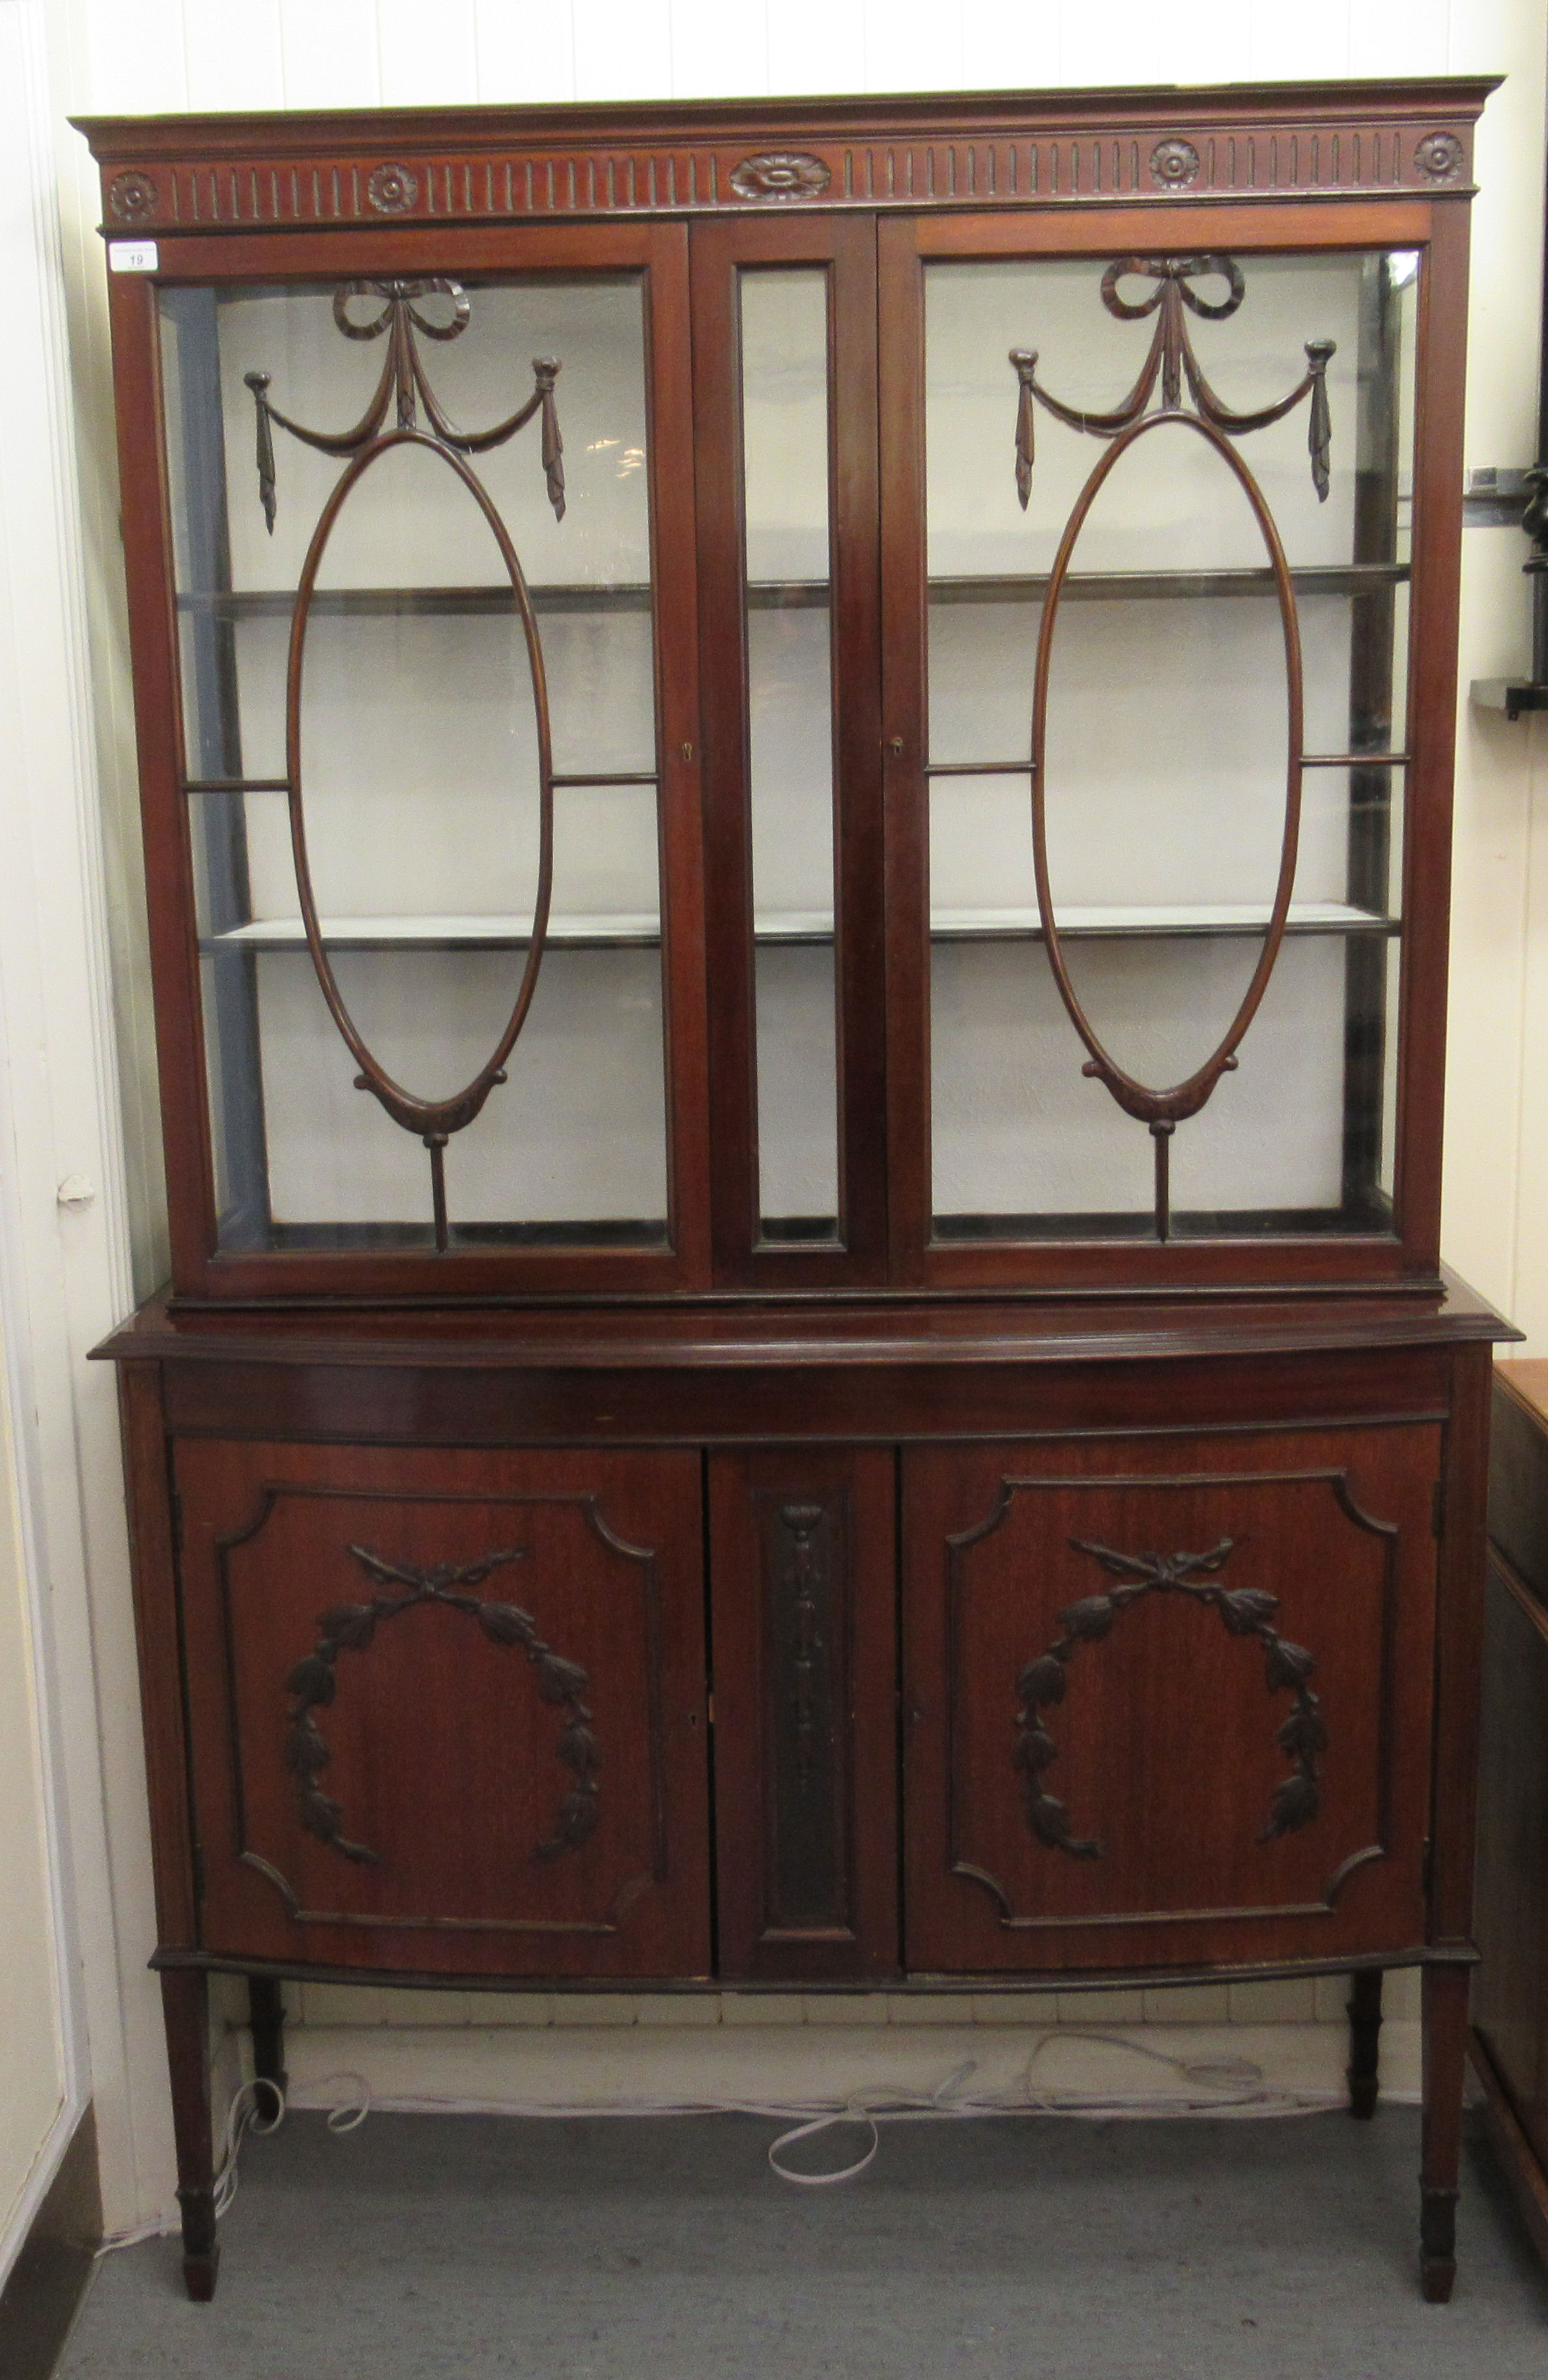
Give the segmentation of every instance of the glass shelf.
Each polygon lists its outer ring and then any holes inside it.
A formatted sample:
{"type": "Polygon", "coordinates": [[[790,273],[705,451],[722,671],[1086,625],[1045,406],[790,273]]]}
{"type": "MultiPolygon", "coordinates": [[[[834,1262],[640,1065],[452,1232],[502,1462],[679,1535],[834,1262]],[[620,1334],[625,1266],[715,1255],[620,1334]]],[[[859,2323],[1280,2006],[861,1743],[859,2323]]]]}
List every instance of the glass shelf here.
{"type": "MultiPolygon", "coordinates": [[[[1276,584],[1273,571],[1267,566],[1201,570],[1070,573],[1064,581],[1061,601],[1132,601],[1183,597],[1274,596],[1276,584]]],[[[1288,573],[1297,596],[1357,595],[1408,582],[1411,573],[1406,561],[1294,566],[1288,573]]],[[[932,604],[1042,601],[1050,583],[1049,573],[932,577],[927,583],[932,604]]]]}
{"type": "MultiPolygon", "coordinates": [[[[323,918],[324,945],[336,950],[489,950],[526,948],[530,938],[527,920],[494,915],[323,918]]],[[[1154,906],[1069,906],[1060,918],[1061,936],[1068,939],[1215,938],[1262,934],[1270,921],[1268,906],[1257,903],[1154,906]]],[[[551,917],[546,940],[550,947],[585,949],[649,947],[660,942],[660,917],[643,912],[551,917]]],[[[941,941],[1035,941],[1042,938],[1042,921],[1035,907],[940,908],[932,913],[932,940],[941,941]]],[[[1400,921],[1346,904],[1309,901],[1292,905],[1286,928],[1289,934],[1388,937],[1400,932],[1400,921]]],[[[202,939],[201,951],[294,952],[306,946],[302,921],[298,917],[255,920],[202,939]]],[[[754,940],[762,944],[822,945],[834,940],[832,912],[790,910],[765,914],[755,920],[754,940]]]]}
{"type": "MultiPolygon", "coordinates": [[[[1065,601],[1136,601],[1174,597],[1274,596],[1274,574],[1266,567],[1206,571],[1073,573],[1065,579],[1065,601]]],[[[509,613],[516,605],[508,583],[467,586],[320,588],[313,592],[312,610],[318,616],[423,613],[451,616],[509,613]]],[[[1048,573],[932,577],[927,588],[932,603],[1042,602],[1049,586],[1048,573]]],[[[644,583],[610,584],[534,583],[528,589],[536,612],[649,611],[652,589],[644,583]]],[[[1290,577],[1298,596],[1359,594],[1409,581],[1408,563],[1382,562],[1292,568],[1290,577]]],[[[288,616],[295,606],[294,589],[281,588],[178,592],[177,610],[225,620],[288,616]]],[[[826,580],[751,580],[746,590],[750,609],[826,609],[831,596],[826,580]]]]}

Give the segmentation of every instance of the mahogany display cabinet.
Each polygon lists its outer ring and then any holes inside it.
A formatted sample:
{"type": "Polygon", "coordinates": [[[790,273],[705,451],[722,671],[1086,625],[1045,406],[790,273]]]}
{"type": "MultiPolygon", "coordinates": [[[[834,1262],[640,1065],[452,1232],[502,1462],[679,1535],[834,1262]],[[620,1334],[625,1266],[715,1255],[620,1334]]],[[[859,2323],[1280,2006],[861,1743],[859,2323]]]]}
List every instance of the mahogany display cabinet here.
{"type": "Polygon", "coordinates": [[[1372,2111],[1383,1969],[1424,1969],[1423,2287],[1450,2290],[1468,1985],[1491,1313],[1439,1269],[1438,1224],[1469,196],[1481,81],[1125,93],[88,122],[103,176],[174,1276],[105,1348],[122,1371],[165,1999],[191,2291],[213,2289],[206,1976],[251,1977],[261,2066],[278,2071],[277,1979],[825,1990],[1349,1973],[1354,2112],[1372,2111]]]}

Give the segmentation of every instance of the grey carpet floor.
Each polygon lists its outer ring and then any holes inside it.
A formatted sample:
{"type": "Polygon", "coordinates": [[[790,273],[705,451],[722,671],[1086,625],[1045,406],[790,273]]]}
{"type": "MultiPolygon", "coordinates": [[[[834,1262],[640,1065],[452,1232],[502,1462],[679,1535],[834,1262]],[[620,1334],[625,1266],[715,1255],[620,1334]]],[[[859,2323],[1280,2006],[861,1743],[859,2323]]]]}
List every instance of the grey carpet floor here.
{"type": "Polygon", "coordinates": [[[851,2187],[801,2193],[771,2175],[762,2154],[774,2128],[748,2118],[554,2122],[378,2115],[346,2139],[304,2115],[244,2151],[241,2192],[222,2230],[224,2262],[216,2302],[195,2308],[181,2297],[177,2244],[155,2240],[102,2260],[59,2371],[69,2380],[1542,2380],[1548,2372],[1548,2290],[1484,2150],[1469,2151],[1459,2227],[1461,2266],[1453,2305],[1427,2307],[1416,2289],[1418,2112],[1392,2107],[1366,2127],[1337,2114],[1279,2121],[1089,2123],[1037,2118],[891,2127],[875,2167],[851,2187]]]}

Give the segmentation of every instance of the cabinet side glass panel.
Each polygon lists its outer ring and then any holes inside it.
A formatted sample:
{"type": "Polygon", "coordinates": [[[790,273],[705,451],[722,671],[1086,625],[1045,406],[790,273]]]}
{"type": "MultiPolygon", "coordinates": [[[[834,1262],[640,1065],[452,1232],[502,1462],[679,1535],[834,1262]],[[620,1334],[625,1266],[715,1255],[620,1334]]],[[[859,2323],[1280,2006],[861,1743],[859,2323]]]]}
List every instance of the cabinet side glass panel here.
{"type": "Polygon", "coordinates": [[[163,292],[163,346],[189,790],[222,1248],[234,1250],[530,1245],[662,1248],[668,1241],[658,773],[641,278],[616,276],[163,292]]]}
{"type": "Polygon", "coordinates": [[[831,549],[828,275],[823,269],[745,268],[738,273],[748,693],[748,774],[752,861],[760,1235],[767,1243],[834,1243],[840,1233],[831,549]]]}
{"type": "Polygon", "coordinates": [[[934,1234],[938,1241],[1390,1231],[1404,790],[1416,260],[1411,254],[936,262],[926,266],[932,1102],[934,1234]]]}

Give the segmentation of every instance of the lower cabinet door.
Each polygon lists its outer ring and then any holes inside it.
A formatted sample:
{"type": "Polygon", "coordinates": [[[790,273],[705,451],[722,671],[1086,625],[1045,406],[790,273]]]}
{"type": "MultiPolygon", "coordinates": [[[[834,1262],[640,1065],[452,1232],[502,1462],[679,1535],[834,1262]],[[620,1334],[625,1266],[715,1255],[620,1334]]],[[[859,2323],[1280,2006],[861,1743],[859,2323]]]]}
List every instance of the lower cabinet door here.
{"type": "Polygon", "coordinates": [[[796,1446],[713,1454],[710,1464],[711,1563],[715,1694],[716,1840],[720,1971],[727,1978],[840,1979],[896,1973],[898,1960],[896,1667],[896,1466],[892,1450],[796,1446]]]}
{"type": "Polygon", "coordinates": [[[426,1973],[693,1976],[711,1963],[701,1467],[693,1453],[503,1452],[180,1441],[175,1454],[182,1522],[182,1597],[205,1948],[291,1962],[426,1973]]]}
{"type": "Polygon", "coordinates": [[[1433,1516],[1440,1431],[1409,1427],[920,1450],[904,1457],[906,1959],[913,1972],[1082,1971],[1343,1956],[1422,1942],[1435,1582],[1433,1516]]]}

